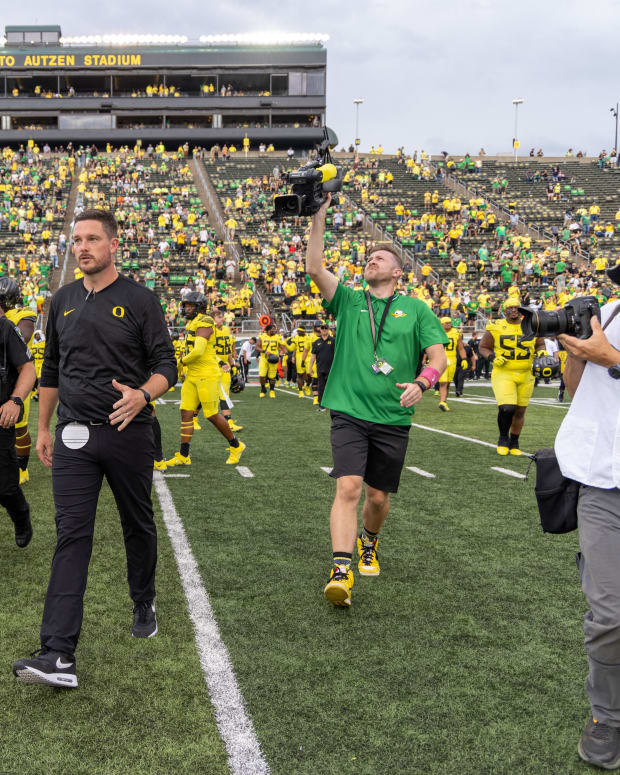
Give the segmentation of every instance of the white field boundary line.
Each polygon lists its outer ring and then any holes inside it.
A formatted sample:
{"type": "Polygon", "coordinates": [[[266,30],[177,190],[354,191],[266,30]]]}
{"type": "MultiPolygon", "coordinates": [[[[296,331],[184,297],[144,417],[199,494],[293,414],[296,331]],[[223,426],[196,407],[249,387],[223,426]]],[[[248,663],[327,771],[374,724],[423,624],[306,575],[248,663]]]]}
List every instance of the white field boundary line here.
{"type": "Polygon", "coordinates": [[[321,470],[325,472],[325,473],[329,475],[333,469],[332,467],[321,467],[321,470]]]}
{"type": "Polygon", "coordinates": [[[495,449],[497,445],[488,442],[462,435],[440,429],[427,426],[416,423],[412,423],[412,427],[414,427],[425,430],[445,435],[477,444],[495,449]]]}
{"type": "Polygon", "coordinates": [[[431,479],[436,478],[436,475],[414,466],[407,466],[406,469],[423,477],[431,479]]]}
{"type": "Polygon", "coordinates": [[[160,472],[154,472],[154,485],[161,507],[164,521],[173,549],[193,626],[201,664],[215,713],[218,730],[227,750],[229,767],[232,775],[268,775],[270,769],[263,755],[250,718],[247,714],[244,701],[235,677],[230,657],[221,638],[208,593],[205,588],[194,556],[168,487],[160,472]]]}
{"type": "Polygon", "coordinates": [[[492,466],[490,469],[519,479],[525,479],[525,475],[517,472],[510,469],[502,468],[503,467],[492,466]]]}
{"type": "MultiPolygon", "coordinates": [[[[294,397],[299,398],[298,393],[298,391],[294,391],[290,389],[287,389],[276,387],[275,390],[291,396],[292,397],[294,397]]],[[[313,400],[313,396],[308,396],[304,395],[301,397],[309,400],[313,400]]]]}
{"type": "Polygon", "coordinates": [[[248,467],[242,466],[236,466],[236,469],[239,474],[244,478],[254,478],[254,474],[248,467]]]}

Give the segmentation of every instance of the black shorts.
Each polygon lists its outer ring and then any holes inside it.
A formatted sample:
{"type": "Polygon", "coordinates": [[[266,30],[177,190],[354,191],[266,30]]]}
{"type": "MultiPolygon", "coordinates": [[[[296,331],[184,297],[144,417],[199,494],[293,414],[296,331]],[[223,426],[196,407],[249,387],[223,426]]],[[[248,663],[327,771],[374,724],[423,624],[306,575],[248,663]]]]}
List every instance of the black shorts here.
{"type": "Polygon", "coordinates": [[[331,411],[332,424],[331,429],[331,442],[334,466],[330,475],[335,478],[352,475],[361,476],[367,485],[384,492],[397,492],[407,449],[410,426],[387,425],[365,421],[337,411],[331,411]]]}

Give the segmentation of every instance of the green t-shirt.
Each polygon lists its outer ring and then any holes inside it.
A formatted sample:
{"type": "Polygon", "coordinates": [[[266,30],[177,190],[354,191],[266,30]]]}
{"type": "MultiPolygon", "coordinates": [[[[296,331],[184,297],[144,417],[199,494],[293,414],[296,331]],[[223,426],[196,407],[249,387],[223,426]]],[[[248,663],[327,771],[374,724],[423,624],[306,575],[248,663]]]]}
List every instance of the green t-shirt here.
{"type": "MultiPolygon", "coordinates": [[[[325,309],[337,319],[337,332],[334,359],[323,399],[324,406],[362,420],[388,425],[409,426],[414,408],[400,407],[400,396],[403,391],[395,383],[413,382],[422,351],[432,344],[448,344],[448,339],[438,319],[425,303],[415,298],[400,295],[393,297],[377,348],[377,355],[387,361],[394,369],[389,375],[375,374],[371,367],[374,362],[372,338],[365,292],[339,284],[331,303],[324,302],[325,309]]],[[[377,332],[387,299],[376,298],[370,294],[377,332]]]]}

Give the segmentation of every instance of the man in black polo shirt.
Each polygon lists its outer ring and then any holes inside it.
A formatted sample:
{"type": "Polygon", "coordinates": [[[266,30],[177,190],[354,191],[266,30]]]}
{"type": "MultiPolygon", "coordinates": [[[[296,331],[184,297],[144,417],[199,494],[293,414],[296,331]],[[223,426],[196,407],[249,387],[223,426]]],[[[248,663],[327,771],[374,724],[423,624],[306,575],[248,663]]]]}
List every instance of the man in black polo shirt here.
{"type": "Polygon", "coordinates": [[[326,310],[337,318],[337,332],[334,358],[322,404],[332,411],[331,441],[334,464],[331,474],[338,482],[330,519],[334,567],[323,594],[333,605],[350,606],[353,577],[351,566],[358,525],[357,512],[364,482],[366,486],[362,515],[363,529],[356,543],[359,555],[358,570],[362,575],[375,576],[381,572],[377,556],[378,534],[389,510],[390,494],[397,491],[406,452],[414,404],[420,400],[424,391],[435,384],[447,366],[444,345],[448,340],[438,319],[421,300],[396,294],[396,286],[402,274],[402,261],[392,248],[375,247],[369,253],[364,276],[369,291],[356,291],[342,284],[323,264],[325,218],[330,195],[313,219],[306,254],[306,270],[321,292],[326,310]],[[429,363],[416,378],[419,363],[425,353],[429,363]]]}
{"type": "Polygon", "coordinates": [[[308,368],[308,373],[312,373],[315,361],[317,368],[319,412],[326,411],[321,402],[333,360],[335,347],[335,336],[331,333],[326,323],[319,324],[319,338],[314,341],[312,345],[308,368]]]}
{"type": "Polygon", "coordinates": [[[15,425],[23,415],[24,407],[23,403],[33,388],[36,378],[33,358],[17,328],[6,317],[0,307],[0,503],[7,511],[14,525],[16,545],[21,548],[28,546],[33,534],[30,518],[30,510],[19,484],[19,466],[17,460],[15,446],[15,425]]]}
{"type": "Polygon", "coordinates": [[[104,475],[112,489],[120,514],[126,551],[129,588],[134,607],[133,637],[152,637],[158,632],[154,606],[157,541],[151,498],[154,452],[151,401],[166,392],[177,378],[174,350],[157,297],[151,291],[118,273],[113,262],[118,245],[117,224],[110,211],[85,210],[74,220],[73,249],[84,278],[63,287],[53,296],[46,331],[46,344],[40,386],[38,438],[36,448],[42,462],[51,469],[56,512],[57,541],[41,626],[41,651],[14,663],[13,673],[24,682],[72,688],[77,686],[74,652],[79,638],[98,496],[104,475]],[[50,431],[50,423],[58,402],[58,421],[54,442],[50,431]]]}

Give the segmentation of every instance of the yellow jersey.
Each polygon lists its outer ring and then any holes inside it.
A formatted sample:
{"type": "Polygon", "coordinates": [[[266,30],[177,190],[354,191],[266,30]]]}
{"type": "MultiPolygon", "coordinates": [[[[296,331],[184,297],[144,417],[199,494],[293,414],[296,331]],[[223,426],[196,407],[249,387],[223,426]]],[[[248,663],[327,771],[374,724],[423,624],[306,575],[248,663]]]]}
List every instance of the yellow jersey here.
{"type": "Polygon", "coordinates": [[[293,345],[295,349],[297,359],[300,360],[306,347],[307,338],[305,334],[303,335],[296,334],[289,339],[293,345]]]}
{"type": "Polygon", "coordinates": [[[280,350],[280,346],[282,342],[280,335],[274,335],[270,336],[264,333],[260,335],[259,340],[261,347],[261,358],[266,359],[268,355],[274,355],[279,356],[280,350]]]}
{"type": "Polygon", "coordinates": [[[44,357],[45,341],[38,342],[34,342],[29,346],[34,358],[35,369],[37,378],[40,378],[41,374],[44,357]]]}
{"type": "Polygon", "coordinates": [[[455,363],[457,359],[458,355],[457,347],[458,341],[461,336],[461,332],[456,327],[444,332],[450,341],[444,345],[446,352],[448,363],[455,363]]]}
{"type": "Polygon", "coordinates": [[[507,360],[503,366],[496,367],[505,370],[521,372],[531,370],[535,352],[536,338],[526,339],[522,334],[520,323],[512,324],[504,319],[488,322],[486,328],[493,336],[495,356],[501,356],[507,360]]]}
{"type": "Polygon", "coordinates": [[[196,339],[196,333],[199,328],[211,328],[212,332],[207,341],[207,345],[203,354],[198,359],[186,364],[188,378],[204,378],[220,374],[219,360],[215,350],[215,325],[212,317],[202,313],[198,313],[192,320],[188,322],[185,329],[187,349],[188,354],[193,350],[196,339]]]}
{"type": "Polygon", "coordinates": [[[235,355],[235,340],[230,331],[229,326],[223,325],[219,328],[215,327],[215,333],[216,339],[215,346],[215,350],[219,360],[228,364],[229,355],[235,355]]]}
{"type": "MultiPolygon", "coordinates": [[[[10,309],[5,313],[7,319],[17,327],[22,320],[30,320],[36,325],[37,315],[30,307],[23,307],[10,309]]],[[[30,347],[33,340],[33,336],[31,336],[29,341],[25,343],[30,347]]]]}

